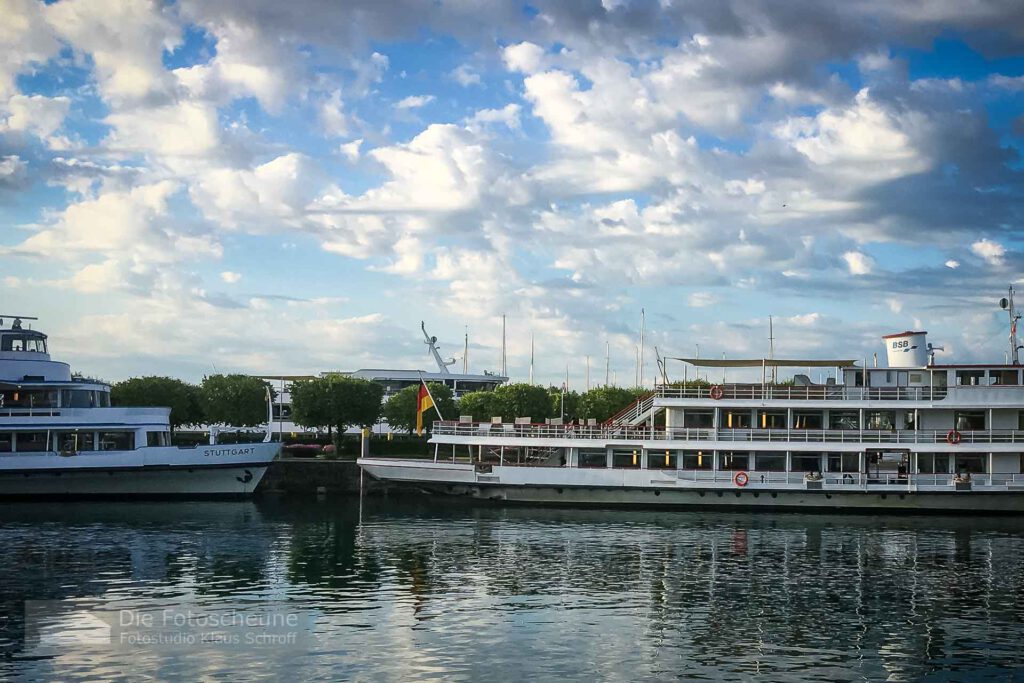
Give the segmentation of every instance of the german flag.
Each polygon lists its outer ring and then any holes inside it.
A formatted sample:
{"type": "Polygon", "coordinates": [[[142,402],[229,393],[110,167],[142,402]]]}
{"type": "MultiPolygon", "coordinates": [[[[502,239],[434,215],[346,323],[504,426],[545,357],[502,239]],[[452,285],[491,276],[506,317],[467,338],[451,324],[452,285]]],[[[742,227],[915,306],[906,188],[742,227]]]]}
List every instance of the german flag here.
{"type": "Polygon", "coordinates": [[[417,434],[422,436],[423,430],[423,418],[426,411],[434,407],[434,403],[425,383],[421,380],[420,386],[417,399],[417,411],[416,418],[417,434]]]}

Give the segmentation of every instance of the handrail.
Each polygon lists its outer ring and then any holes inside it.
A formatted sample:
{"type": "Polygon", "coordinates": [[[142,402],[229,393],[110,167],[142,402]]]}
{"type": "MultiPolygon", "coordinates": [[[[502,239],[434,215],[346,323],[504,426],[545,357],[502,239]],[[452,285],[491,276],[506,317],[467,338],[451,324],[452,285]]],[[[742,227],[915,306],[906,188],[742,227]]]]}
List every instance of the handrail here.
{"type": "MultiPolygon", "coordinates": [[[[948,387],[851,387],[839,385],[789,386],[749,384],[721,384],[722,395],[719,400],[821,400],[852,401],[856,400],[883,401],[918,401],[941,400],[947,396],[948,387]]],[[[684,398],[711,399],[711,386],[660,386],[655,393],[658,398],[684,398]]]]}
{"type": "MultiPolygon", "coordinates": [[[[440,421],[434,423],[433,436],[465,436],[491,439],[512,438],[565,439],[599,441],[631,440],[686,441],[712,441],[736,443],[776,442],[781,443],[853,443],[876,444],[948,444],[949,429],[893,430],[783,429],[717,429],[703,428],[634,426],[628,425],[557,425],[535,424],[521,425],[506,423],[499,424],[440,421]]],[[[991,430],[961,431],[959,444],[1024,443],[1024,430],[997,429],[991,430]]]]}

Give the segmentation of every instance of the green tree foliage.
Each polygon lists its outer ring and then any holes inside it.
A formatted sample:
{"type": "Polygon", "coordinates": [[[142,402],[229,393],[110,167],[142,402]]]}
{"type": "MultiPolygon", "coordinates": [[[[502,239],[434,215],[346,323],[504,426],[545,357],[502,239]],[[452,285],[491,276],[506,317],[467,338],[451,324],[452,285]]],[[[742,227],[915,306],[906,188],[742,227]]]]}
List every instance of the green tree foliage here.
{"type": "Polygon", "coordinates": [[[132,378],[115,384],[111,388],[111,404],[118,406],[160,407],[171,407],[170,422],[172,430],[182,425],[202,423],[203,419],[198,397],[198,390],[196,386],[174,378],[154,376],[132,378]]]}
{"type": "Polygon", "coordinates": [[[607,386],[593,389],[583,394],[580,399],[579,415],[581,419],[595,419],[599,422],[605,421],[635,401],[649,390],[637,388],[626,388],[607,386]]]}
{"type": "Polygon", "coordinates": [[[548,389],[550,400],[550,416],[555,417],[563,417],[566,422],[577,420],[580,417],[579,412],[581,395],[574,391],[563,392],[562,388],[553,386],[548,389]]]}
{"type": "Polygon", "coordinates": [[[268,415],[266,393],[269,383],[259,378],[240,374],[218,375],[205,376],[199,388],[199,399],[206,423],[241,427],[250,427],[266,424],[268,415]]]}
{"type": "MultiPolygon", "coordinates": [[[[383,409],[383,416],[392,428],[410,433],[415,431],[416,423],[417,401],[420,385],[418,384],[403,389],[390,397],[383,409]]],[[[428,385],[431,395],[436,403],[436,407],[430,409],[425,413],[423,418],[425,431],[430,431],[434,421],[441,419],[438,412],[448,420],[453,420],[458,418],[456,405],[451,388],[443,384],[430,382],[428,385]]]]}
{"type": "Polygon", "coordinates": [[[551,416],[551,400],[546,389],[542,387],[521,383],[500,386],[493,392],[494,400],[495,415],[500,415],[507,421],[517,417],[529,417],[534,422],[541,422],[546,418],[551,416]]]}
{"type": "Polygon", "coordinates": [[[350,426],[369,427],[376,423],[382,412],[383,387],[372,381],[340,375],[328,375],[323,377],[297,382],[291,386],[292,416],[296,423],[306,427],[319,428],[335,428],[340,436],[350,426]]]}
{"type": "Polygon", "coordinates": [[[500,414],[499,410],[494,399],[494,392],[488,391],[476,391],[463,394],[458,401],[458,415],[471,415],[474,421],[489,422],[491,418],[500,414]]]}

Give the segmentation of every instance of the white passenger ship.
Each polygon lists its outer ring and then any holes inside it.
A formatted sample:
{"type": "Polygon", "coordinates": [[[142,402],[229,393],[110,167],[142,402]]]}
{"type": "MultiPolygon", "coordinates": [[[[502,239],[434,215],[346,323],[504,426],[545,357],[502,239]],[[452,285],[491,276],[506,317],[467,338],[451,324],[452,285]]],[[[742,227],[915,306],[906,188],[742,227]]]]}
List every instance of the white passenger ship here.
{"type": "Polygon", "coordinates": [[[367,473],[386,481],[407,483],[432,492],[494,500],[550,504],[721,506],[733,507],[1024,513],[1024,369],[1016,361],[1017,344],[1011,291],[1010,302],[1012,364],[936,364],[924,331],[909,331],[884,337],[889,367],[868,367],[849,360],[731,360],[679,359],[699,368],[761,368],[762,382],[700,386],[661,386],[605,425],[530,424],[529,419],[476,423],[466,420],[434,423],[432,461],[368,457],[358,461],[367,473]],[[777,367],[836,367],[837,379],[814,384],[807,375],[796,375],[791,386],[767,381],[777,367]]]}
{"type": "Polygon", "coordinates": [[[253,492],[281,447],[276,443],[177,447],[170,444],[169,408],[110,407],[110,386],[100,381],[73,377],[68,364],[49,359],[46,334],[24,327],[22,321],[35,319],[22,316],[5,329],[0,318],[0,497],[91,496],[244,496],[253,492]]]}

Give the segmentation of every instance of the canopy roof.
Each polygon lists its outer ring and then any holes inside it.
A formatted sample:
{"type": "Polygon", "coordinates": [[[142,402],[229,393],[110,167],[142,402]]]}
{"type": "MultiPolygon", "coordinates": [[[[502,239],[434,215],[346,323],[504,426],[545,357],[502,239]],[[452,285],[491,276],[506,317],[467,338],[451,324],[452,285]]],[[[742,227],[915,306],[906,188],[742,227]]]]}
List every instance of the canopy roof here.
{"type": "Polygon", "coordinates": [[[847,359],[725,359],[668,357],[672,360],[678,360],[699,367],[735,368],[740,367],[846,367],[855,367],[856,361],[847,359]]]}

